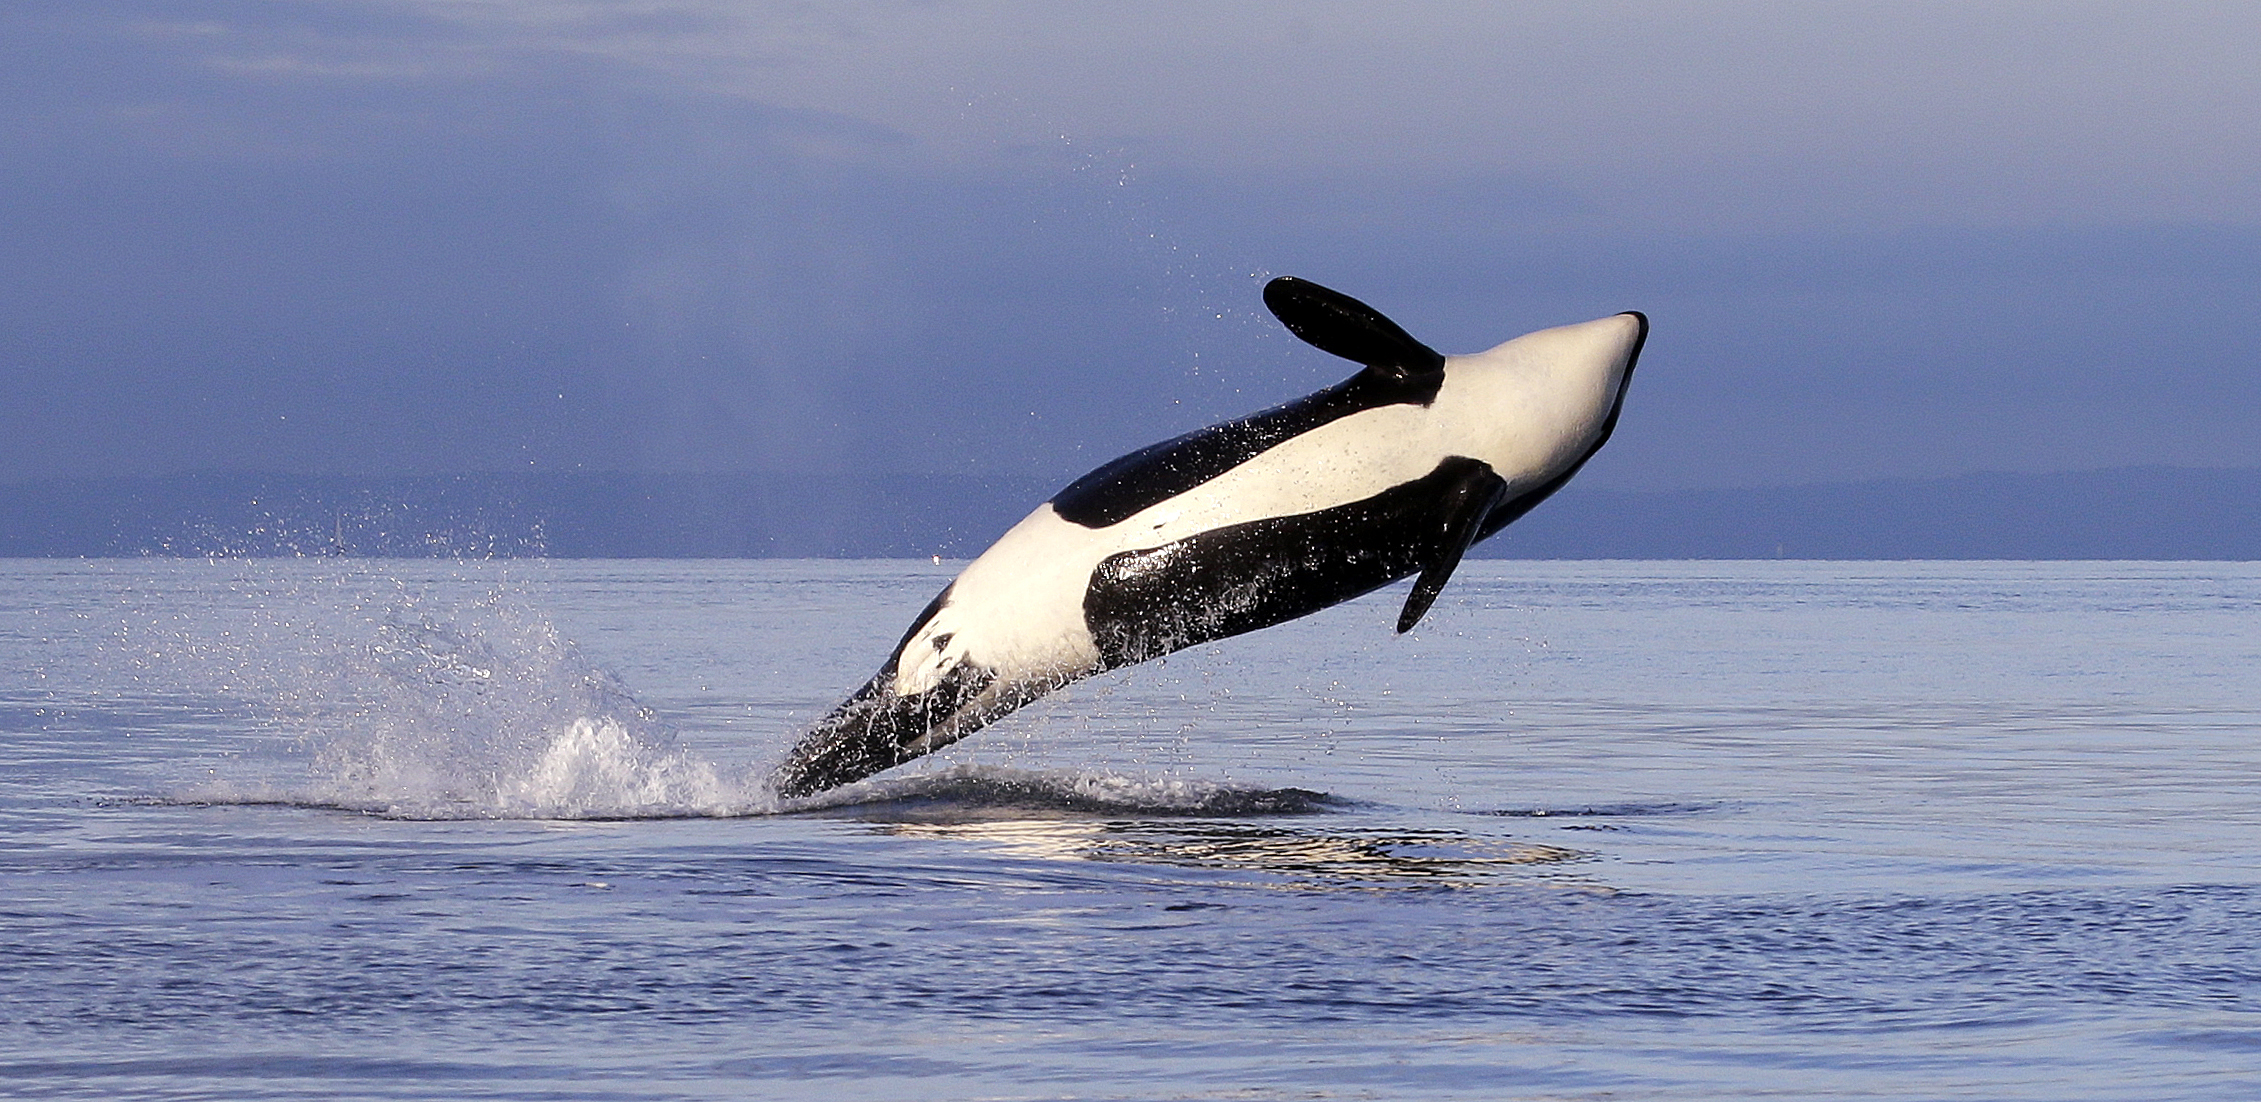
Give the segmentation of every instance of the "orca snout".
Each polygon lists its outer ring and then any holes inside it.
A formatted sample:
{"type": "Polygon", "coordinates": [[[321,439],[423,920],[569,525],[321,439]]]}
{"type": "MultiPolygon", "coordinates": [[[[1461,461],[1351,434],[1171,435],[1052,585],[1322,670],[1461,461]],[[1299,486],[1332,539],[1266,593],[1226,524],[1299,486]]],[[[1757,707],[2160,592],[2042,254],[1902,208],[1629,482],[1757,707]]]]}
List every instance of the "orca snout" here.
{"type": "Polygon", "coordinates": [[[1629,311],[1526,336],[1504,347],[1513,347],[1528,340],[1533,362],[1545,365],[1539,369],[1540,386],[1558,405],[1567,443],[1573,442],[1582,460],[1607,439],[1648,332],[1648,319],[1642,313],[1629,311]],[[1601,418],[1598,438],[1585,435],[1596,426],[1592,418],[1601,418]]]}
{"type": "Polygon", "coordinates": [[[1623,370],[1630,371],[1638,357],[1649,331],[1649,319],[1644,313],[1637,311],[1627,311],[1613,316],[1612,320],[1620,322],[1620,353],[1623,370]]]}
{"type": "Polygon", "coordinates": [[[1579,344],[1575,358],[1611,374],[1630,371],[1646,338],[1648,327],[1647,315],[1635,311],[1627,311],[1554,331],[1573,339],[1579,344]]]}

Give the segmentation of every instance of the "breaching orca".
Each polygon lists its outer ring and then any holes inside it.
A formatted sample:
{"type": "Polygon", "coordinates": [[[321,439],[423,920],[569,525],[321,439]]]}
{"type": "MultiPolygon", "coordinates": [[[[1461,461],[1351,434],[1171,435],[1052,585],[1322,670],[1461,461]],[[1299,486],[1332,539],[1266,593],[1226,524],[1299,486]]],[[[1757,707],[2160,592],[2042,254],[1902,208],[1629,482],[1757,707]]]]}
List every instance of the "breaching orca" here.
{"type": "Polygon", "coordinates": [[[1418,574],[1396,624],[1402,634],[1422,619],[1472,543],[1490,536],[1562,487],[1611,435],[1648,324],[1634,312],[1529,334],[1475,355],[1444,357],[1362,302],[1307,281],[1284,276],[1265,286],[1264,302],[1292,333],[1322,350],[1364,365],[1351,379],[1294,402],[1141,449],[1078,478],[1003,536],[929,603],[876,676],[815,726],[791,751],[774,778],[779,794],[796,798],[850,783],[948,745],[1043,695],[1080,678],[1303,616],[1418,574]]]}

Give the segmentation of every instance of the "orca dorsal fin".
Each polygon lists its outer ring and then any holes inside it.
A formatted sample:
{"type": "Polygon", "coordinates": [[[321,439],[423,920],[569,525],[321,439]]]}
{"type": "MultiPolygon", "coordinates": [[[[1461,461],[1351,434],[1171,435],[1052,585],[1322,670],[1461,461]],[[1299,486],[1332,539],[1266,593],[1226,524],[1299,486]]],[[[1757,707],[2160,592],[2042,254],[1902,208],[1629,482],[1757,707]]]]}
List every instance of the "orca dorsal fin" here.
{"type": "Polygon", "coordinates": [[[1417,625],[1440,594],[1468,550],[1480,536],[1486,518],[1505,496],[1507,484],[1488,464],[1473,459],[1455,458],[1445,462],[1471,465],[1464,476],[1445,493],[1439,517],[1439,539],[1407,599],[1395,628],[1400,635],[1417,625]]]}
{"type": "Polygon", "coordinates": [[[1397,380],[1442,371],[1445,358],[1407,333],[1380,312],[1350,296],[1290,275],[1270,280],[1263,292],[1264,303],[1293,334],[1311,345],[1397,380]]]}

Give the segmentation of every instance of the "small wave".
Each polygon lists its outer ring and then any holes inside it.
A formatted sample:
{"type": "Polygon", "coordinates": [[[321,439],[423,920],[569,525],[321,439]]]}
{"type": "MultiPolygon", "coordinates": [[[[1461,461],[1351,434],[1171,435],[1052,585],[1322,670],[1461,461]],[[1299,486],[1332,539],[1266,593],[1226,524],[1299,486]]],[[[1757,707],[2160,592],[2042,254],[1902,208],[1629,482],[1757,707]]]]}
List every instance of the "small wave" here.
{"type": "Polygon", "coordinates": [[[1116,773],[1063,770],[1034,771],[992,766],[963,766],[931,774],[871,780],[786,805],[789,812],[838,815],[885,821],[963,821],[1030,816],[1228,818],[1314,814],[1349,807],[1351,802],[1320,792],[1296,788],[1259,788],[1180,778],[1128,776],[1116,773]]]}
{"type": "Polygon", "coordinates": [[[1722,805],[1714,803],[1691,803],[1664,802],[1651,804],[1629,803],[1587,805],[1559,808],[1512,808],[1469,811],[1468,814],[1513,818],[1580,817],[1600,818],[1658,816],[1691,814],[1715,810],[1722,805]]]}
{"type": "Polygon", "coordinates": [[[409,820],[520,819],[613,820],[820,815],[880,822],[964,823],[1031,818],[1237,819],[1318,814],[1354,806],[1353,801],[1306,789],[1244,787],[1209,781],[1062,770],[1044,772],[969,765],[927,775],[876,779],[783,804],[764,786],[724,776],[712,766],[671,753],[654,754],[617,726],[580,720],[561,733],[528,769],[499,778],[500,783],[476,793],[427,784],[347,791],[333,785],[320,788],[213,783],[148,801],[159,805],[277,807],[340,811],[409,820]]]}

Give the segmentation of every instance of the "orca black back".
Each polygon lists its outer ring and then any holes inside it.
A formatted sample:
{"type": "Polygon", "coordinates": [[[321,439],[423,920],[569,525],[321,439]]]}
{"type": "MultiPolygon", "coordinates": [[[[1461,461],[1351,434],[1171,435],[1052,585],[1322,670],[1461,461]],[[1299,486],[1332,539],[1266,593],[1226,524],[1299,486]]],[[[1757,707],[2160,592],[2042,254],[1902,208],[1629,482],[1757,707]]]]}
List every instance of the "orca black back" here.
{"type": "Polygon", "coordinates": [[[1292,333],[1321,350],[1362,364],[1365,369],[1350,379],[1293,402],[1139,449],[1074,480],[1051,500],[1061,518],[1088,528],[1104,528],[1210,481],[1287,440],[1358,412],[1394,404],[1429,405],[1443,384],[1445,359],[1378,311],[1352,297],[1296,277],[1278,277],[1263,290],[1266,305],[1292,333]]]}

